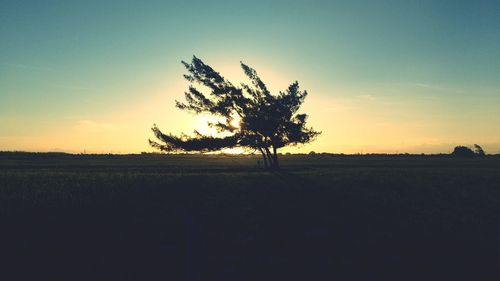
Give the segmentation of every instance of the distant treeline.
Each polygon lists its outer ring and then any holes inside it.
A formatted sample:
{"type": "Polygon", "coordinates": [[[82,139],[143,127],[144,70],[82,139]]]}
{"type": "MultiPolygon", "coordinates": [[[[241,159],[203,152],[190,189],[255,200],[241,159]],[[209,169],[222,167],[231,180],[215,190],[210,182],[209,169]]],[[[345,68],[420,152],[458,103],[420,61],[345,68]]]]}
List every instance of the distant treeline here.
{"type": "MultiPolygon", "coordinates": [[[[94,157],[112,158],[119,157],[142,157],[146,156],[151,157],[151,156],[164,157],[187,156],[197,156],[220,157],[257,157],[257,154],[239,154],[217,153],[203,154],[205,153],[167,153],[147,152],[124,154],[101,153],[89,154],[80,153],[80,154],[60,152],[38,152],[16,151],[0,151],[0,157],[45,157],[49,158],[56,157],[83,157],[81,158],[94,157]]],[[[452,153],[425,154],[423,153],[418,154],[404,153],[355,153],[351,154],[341,153],[336,153],[316,152],[312,151],[308,153],[279,153],[283,156],[322,157],[357,157],[361,156],[366,157],[445,157],[456,156],[452,153]]],[[[500,154],[486,154],[487,157],[500,157],[500,154]]]]}

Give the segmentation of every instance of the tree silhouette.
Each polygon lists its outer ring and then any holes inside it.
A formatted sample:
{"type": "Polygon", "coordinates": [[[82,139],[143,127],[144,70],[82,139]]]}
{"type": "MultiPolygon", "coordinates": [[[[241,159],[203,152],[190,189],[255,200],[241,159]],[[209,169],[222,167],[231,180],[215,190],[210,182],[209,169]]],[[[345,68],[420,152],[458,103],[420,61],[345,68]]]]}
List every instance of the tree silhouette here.
{"type": "Polygon", "coordinates": [[[466,146],[456,146],[454,149],[454,151],[452,153],[453,156],[462,157],[474,157],[475,155],[474,151],[468,147],[466,146]]]}
{"type": "Polygon", "coordinates": [[[474,144],[474,151],[475,155],[481,157],[485,156],[485,153],[481,146],[477,144],[474,144]]]}
{"type": "Polygon", "coordinates": [[[255,70],[241,62],[242,69],[251,82],[251,84],[234,85],[194,55],[191,63],[182,62],[189,73],[183,76],[192,83],[185,94],[185,102],[176,101],[177,108],[199,114],[209,114],[219,117],[221,121],[214,122],[207,124],[215,129],[224,136],[216,137],[203,135],[195,130],[195,136],[163,134],[155,124],[152,129],[156,137],[161,143],[149,140],[151,146],[164,151],[199,151],[203,152],[220,150],[226,148],[243,147],[261,151],[265,168],[279,169],[279,163],[277,150],[285,146],[301,144],[310,142],[321,133],[306,126],[307,115],[297,113],[307,95],[307,91],[300,91],[298,82],[292,83],[286,90],[275,95],[271,94],[255,70]],[[203,86],[210,91],[206,94],[196,88],[194,84],[203,86]],[[235,120],[239,120],[239,124],[235,124],[235,120]]]}
{"type": "Polygon", "coordinates": [[[452,153],[453,156],[466,157],[483,157],[486,155],[484,151],[480,145],[476,144],[474,144],[474,149],[473,151],[470,147],[464,146],[457,146],[455,147],[453,152],[452,153]]]}

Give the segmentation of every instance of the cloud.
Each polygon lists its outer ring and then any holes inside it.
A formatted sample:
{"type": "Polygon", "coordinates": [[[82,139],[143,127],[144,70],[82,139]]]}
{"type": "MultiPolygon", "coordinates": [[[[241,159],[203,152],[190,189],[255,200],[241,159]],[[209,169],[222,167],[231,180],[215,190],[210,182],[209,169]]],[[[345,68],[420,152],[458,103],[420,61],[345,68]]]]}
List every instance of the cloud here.
{"type": "Polygon", "coordinates": [[[420,83],[415,83],[414,85],[418,87],[429,88],[432,86],[430,84],[420,83]]]}
{"type": "Polygon", "coordinates": [[[376,100],[376,97],[370,94],[361,94],[363,95],[358,95],[357,98],[365,100],[373,101],[376,100]]]}
{"type": "Polygon", "coordinates": [[[23,70],[27,70],[46,71],[52,71],[55,69],[48,67],[42,67],[38,66],[30,65],[15,63],[0,63],[0,65],[12,68],[23,70]]]}
{"type": "Polygon", "coordinates": [[[118,128],[115,124],[111,123],[102,122],[98,122],[90,120],[79,120],[73,128],[75,130],[79,132],[90,133],[108,132],[109,131],[115,130],[118,128]]]}
{"type": "Polygon", "coordinates": [[[47,82],[47,85],[54,88],[57,88],[69,90],[81,91],[94,90],[93,88],[86,87],[74,85],[68,84],[57,83],[47,82]]]}
{"type": "Polygon", "coordinates": [[[455,88],[438,85],[434,84],[424,83],[414,83],[413,85],[417,87],[423,88],[436,91],[452,93],[464,93],[463,91],[455,88]]]}
{"type": "Polygon", "coordinates": [[[74,85],[76,84],[70,82],[66,82],[46,80],[36,80],[39,82],[48,87],[61,89],[75,91],[85,91],[96,90],[93,88],[78,85],[74,85]]]}

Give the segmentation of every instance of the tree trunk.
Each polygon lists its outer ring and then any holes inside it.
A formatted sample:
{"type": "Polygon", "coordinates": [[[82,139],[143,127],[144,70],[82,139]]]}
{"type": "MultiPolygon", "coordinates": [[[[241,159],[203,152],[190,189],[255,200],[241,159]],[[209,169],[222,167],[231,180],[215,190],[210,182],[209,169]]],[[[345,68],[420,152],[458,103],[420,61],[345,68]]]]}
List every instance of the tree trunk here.
{"type": "Polygon", "coordinates": [[[266,150],[267,157],[269,161],[269,167],[274,170],[279,169],[278,163],[277,162],[277,158],[275,158],[269,149],[269,147],[265,147],[265,152],[266,150]]]}
{"type": "Polygon", "coordinates": [[[263,158],[264,166],[267,169],[269,167],[268,162],[268,158],[267,160],[266,154],[262,148],[259,148],[259,149],[261,153],[263,158]]]}
{"type": "Polygon", "coordinates": [[[274,145],[273,147],[273,151],[274,163],[274,167],[275,169],[279,169],[280,168],[279,165],[278,157],[277,153],[277,149],[274,145]]]}

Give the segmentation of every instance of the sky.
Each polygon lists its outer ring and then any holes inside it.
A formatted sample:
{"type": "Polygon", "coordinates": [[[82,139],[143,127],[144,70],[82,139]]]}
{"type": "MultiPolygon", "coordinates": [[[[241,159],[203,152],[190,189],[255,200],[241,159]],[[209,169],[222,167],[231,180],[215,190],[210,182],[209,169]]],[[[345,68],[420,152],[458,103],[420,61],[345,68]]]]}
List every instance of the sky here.
{"type": "Polygon", "coordinates": [[[194,54],[232,81],[247,82],[239,66],[240,60],[254,68],[272,91],[279,92],[296,79],[309,94],[301,111],[309,114],[309,124],[323,133],[314,143],[282,150],[292,152],[377,153],[448,153],[457,145],[480,144],[487,153],[500,153],[500,1],[289,1],[70,1],[47,1],[0,0],[0,150],[61,151],[76,153],[135,153],[154,150],[148,146],[152,125],[157,124],[163,132],[190,133],[195,129],[207,132],[205,116],[195,116],[175,108],[175,100],[181,100],[189,84],[182,76],[186,72],[180,60],[189,61],[194,54]]]}

